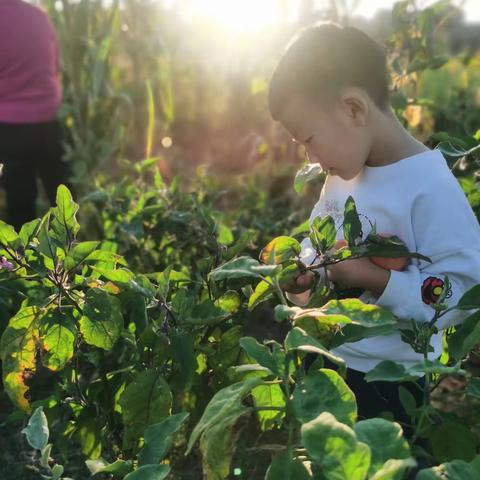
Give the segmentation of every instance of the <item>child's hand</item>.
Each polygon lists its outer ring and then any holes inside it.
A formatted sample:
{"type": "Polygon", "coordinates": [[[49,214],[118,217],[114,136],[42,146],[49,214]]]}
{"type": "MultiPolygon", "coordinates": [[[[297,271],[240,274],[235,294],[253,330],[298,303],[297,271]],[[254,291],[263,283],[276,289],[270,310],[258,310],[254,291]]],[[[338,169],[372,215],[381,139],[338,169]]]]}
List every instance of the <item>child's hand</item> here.
{"type": "Polygon", "coordinates": [[[287,282],[279,285],[284,291],[297,294],[302,293],[310,289],[314,282],[315,274],[311,271],[307,270],[298,274],[297,276],[287,282]]]}
{"type": "Polygon", "coordinates": [[[363,288],[369,290],[375,295],[380,296],[389,281],[390,275],[390,270],[383,269],[370,261],[366,256],[362,258],[350,259],[334,264],[327,266],[327,273],[328,279],[336,284],[339,288],[363,288]]]}

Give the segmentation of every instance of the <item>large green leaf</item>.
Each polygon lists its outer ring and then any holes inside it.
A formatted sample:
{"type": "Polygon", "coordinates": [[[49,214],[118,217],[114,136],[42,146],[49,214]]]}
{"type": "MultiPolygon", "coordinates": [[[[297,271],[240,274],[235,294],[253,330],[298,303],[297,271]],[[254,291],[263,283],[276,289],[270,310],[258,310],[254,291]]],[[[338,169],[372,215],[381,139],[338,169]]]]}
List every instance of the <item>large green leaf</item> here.
{"type": "Polygon", "coordinates": [[[366,373],[364,378],[367,382],[378,381],[408,381],[413,380],[416,378],[408,373],[405,367],[401,364],[388,360],[380,362],[372,369],[366,373]]]}
{"type": "Polygon", "coordinates": [[[223,416],[214,424],[202,432],[200,440],[200,449],[202,456],[202,462],[204,477],[209,480],[223,480],[229,477],[231,462],[237,437],[239,432],[234,429],[235,424],[241,416],[250,412],[249,408],[240,405],[223,416]]]}
{"type": "Polygon", "coordinates": [[[476,344],[480,342],[480,311],[475,312],[464,320],[461,325],[456,326],[456,329],[454,333],[448,337],[448,348],[450,356],[457,360],[461,360],[476,344]]]}
{"type": "Polygon", "coordinates": [[[452,421],[447,421],[434,429],[428,438],[434,457],[440,462],[448,462],[456,459],[458,460],[471,461],[475,457],[477,448],[476,443],[476,439],[469,427],[458,422],[452,421]]]}
{"type": "Polygon", "coordinates": [[[157,424],[151,425],[146,429],[144,437],[145,441],[145,445],[138,455],[139,466],[150,464],[157,464],[165,457],[173,441],[174,435],[182,426],[189,414],[188,412],[183,412],[178,414],[172,415],[161,422],[157,424]]]}
{"type": "Polygon", "coordinates": [[[464,293],[457,303],[456,308],[461,309],[468,309],[466,310],[477,308],[475,309],[480,309],[480,285],[475,285],[464,293]]]}
{"type": "Polygon", "coordinates": [[[2,367],[3,373],[3,387],[5,391],[16,405],[24,411],[30,411],[30,406],[27,397],[28,388],[25,382],[27,376],[33,375],[36,370],[36,362],[35,360],[37,343],[40,337],[39,330],[39,323],[46,311],[35,306],[28,306],[20,309],[15,316],[11,318],[8,325],[4,331],[0,340],[0,357],[3,363],[2,367]]]}
{"type": "Polygon", "coordinates": [[[70,251],[66,257],[64,261],[64,265],[65,269],[70,270],[74,269],[84,261],[95,251],[96,251],[100,244],[100,242],[96,241],[87,241],[76,244],[70,251]]]}
{"type": "Polygon", "coordinates": [[[308,422],[316,418],[323,412],[327,411],[334,415],[339,421],[353,426],[357,416],[357,406],[354,394],[342,378],[336,371],[329,369],[321,369],[317,371],[311,371],[297,384],[293,393],[292,406],[293,413],[299,422],[304,423],[308,422]]]}
{"type": "Polygon", "coordinates": [[[194,336],[191,334],[173,332],[170,336],[172,357],[174,364],[175,371],[178,372],[179,377],[179,381],[177,386],[181,389],[189,389],[191,386],[197,366],[197,362],[194,349],[194,336]]]}
{"type": "Polygon", "coordinates": [[[260,263],[256,260],[250,257],[243,256],[234,259],[209,272],[209,277],[215,281],[219,281],[229,279],[251,277],[256,278],[260,278],[260,274],[252,268],[255,267],[260,266],[260,263]]]}
{"type": "Polygon", "coordinates": [[[363,303],[359,298],[349,298],[337,300],[335,299],[329,301],[323,306],[319,308],[304,309],[293,316],[294,321],[304,317],[312,317],[321,323],[330,324],[335,324],[339,323],[346,324],[352,323],[366,327],[376,327],[384,325],[393,325],[397,323],[395,315],[387,309],[374,304],[363,303]]]}
{"type": "MultiPolygon", "coordinates": [[[[410,449],[408,443],[404,438],[402,429],[399,424],[380,418],[370,418],[372,419],[363,420],[355,424],[354,429],[358,440],[368,445],[371,450],[371,462],[369,472],[371,476],[384,467],[385,462],[391,459],[405,459],[410,457],[410,449]]],[[[392,479],[399,480],[402,478],[402,471],[397,471],[392,479]]]]}
{"type": "Polygon", "coordinates": [[[73,357],[74,351],[74,345],[77,334],[76,326],[72,316],[57,309],[50,309],[42,318],[40,325],[40,333],[42,340],[42,345],[45,352],[42,359],[44,365],[48,368],[55,371],[62,369],[69,360],[73,357]]]}
{"type": "Polygon", "coordinates": [[[104,291],[99,289],[89,289],[85,297],[85,306],[83,310],[83,314],[79,321],[80,331],[86,343],[90,344],[106,350],[110,350],[122,332],[123,326],[123,320],[120,302],[117,298],[110,295],[104,291]]]}
{"type": "Polygon", "coordinates": [[[281,350],[277,349],[273,352],[266,346],[260,344],[254,337],[244,337],[240,339],[240,345],[251,358],[261,365],[269,369],[271,372],[277,376],[282,377],[284,373],[285,357],[284,353],[281,350]]]}
{"type": "Polygon", "coordinates": [[[79,230],[80,226],[76,219],[76,214],[78,210],[78,204],[74,202],[71,193],[65,185],[61,185],[57,188],[56,201],[56,207],[52,208],[53,218],[51,225],[55,236],[62,246],[74,240],[79,230]]]}
{"type": "Polygon", "coordinates": [[[188,455],[199,436],[206,430],[210,428],[232,413],[238,411],[242,406],[241,401],[254,387],[264,382],[259,378],[251,378],[244,381],[235,383],[218,391],[211,399],[198,423],[193,430],[189,440],[185,455],[188,455]]]}
{"type": "Polygon", "coordinates": [[[480,477],[480,456],[477,456],[473,461],[468,463],[462,460],[455,460],[428,469],[424,469],[419,472],[416,477],[416,480],[478,480],[480,477]]]}
{"type": "Polygon", "coordinates": [[[148,426],[159,422],[169,416],[172,403],[172,394],[169,385],[161,375],[155,370],[148,370],[136,374],[132,382],[127,385],[120,398],[119,403],[122,409],[122,415],[125,428],[124,445],[127,448],[133,446],[136,441],[142,436],[148,426]]]}
{"type": "Polygon", "coordinates": [[[199,303],[194,305],[186,319],[190,323],[198,325],[210,325],[218,323],[222,321],[231,316],[230,312],[218,306],[210,299],[206,299],[199,303]]]}
{"type": "Polygon", "coordinates": [[[312,337],[299,327],[294,327],[287,335],[284,343],[286,351],[296,350],[315,353],[323,355],[340,367],[340,371],[346,372],[346,362],[340,357],[338,357],[325,348],[322,344],[312,337]]]}
{"type": "Polygon", "coordinates": [[[311,421],[302,425],[301,430],[302,442],[311,458],[320,464],[325,477],[330,480],[365,480],[369,469],[371,453],[368,445],[358,441],[353,430],[348,426],[336,420],[335,416],[328,412],[324,412],[311,421]]]}
{"type": "MultiPolygon", "coordinates": [[[[251,392],[255,407],[261,407],[265,408],[269,407],[278,408],[285,408],[286,403],[284,394],[279,384],[268,384],[266,385],[259,385],[253,388],[251,392]]],[[[261,430],[263,431],[267,430],[280,423],[285,416],[285,411],[271,410],[266,409],[257,411],[259,421],[261,430]]]]}
{"type": "Polygon", "coordinates": [[[278,264],[283,263],[296,256],[301,253],[301,245],[295,238],[286,236],[279,236],[270,241],[262,250],[260,254],[260,260],[265,264],[278,264]]]}
{"type": "Polygon", "coordinates": [[[311,478],[306,468],[300,460],[292,458],[288,452],[283,452],[274,457],[271,464],[267,470],[265,480],[276,480],[280,479],[285,480],[307,480],[311,478]]]}

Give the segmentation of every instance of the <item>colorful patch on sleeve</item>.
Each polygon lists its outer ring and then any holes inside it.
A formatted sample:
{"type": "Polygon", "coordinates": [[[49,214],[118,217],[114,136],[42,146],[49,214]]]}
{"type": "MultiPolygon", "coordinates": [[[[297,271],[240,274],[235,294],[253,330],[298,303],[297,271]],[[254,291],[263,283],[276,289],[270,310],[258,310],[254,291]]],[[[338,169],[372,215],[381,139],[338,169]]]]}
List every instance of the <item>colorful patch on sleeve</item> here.
{"type": "MultiPolygon", "coordinates": [[[[444,281],[440,278],[431,276],[426,278],[423,282],[421,289],[422,297],[423,302],[427,304],[436,303],[443,291],[444,285],[444,281]]],[[[451,291],[447,296],[451,296],[451,291]]]]}

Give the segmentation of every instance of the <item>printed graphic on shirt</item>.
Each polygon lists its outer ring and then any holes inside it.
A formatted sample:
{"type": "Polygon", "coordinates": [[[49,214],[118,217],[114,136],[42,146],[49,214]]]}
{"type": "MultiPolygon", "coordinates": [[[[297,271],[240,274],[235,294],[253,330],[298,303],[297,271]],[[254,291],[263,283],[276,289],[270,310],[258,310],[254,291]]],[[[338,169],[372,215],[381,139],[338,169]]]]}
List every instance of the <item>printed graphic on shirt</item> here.
{"type": "MultiPolygon", "coordinates": [[[[444,286],[444,282],[441,278],[430,276],[425,279],[423,283],[421,288],[422,298],[423,302],[427,304],[436,303],[443,291],[444,286]]],[[[449,298],[452,293],[451,291],[447,294],[446,298],[449,298]]]]}
{"type": "Polygon", "coordinates": [[[326,200],[325,205],[325,216],[330,215],[334,220],[337,225],[341,224],[343,221],[343,210],[340,206],[338,201],[334,199],[330,199],[332,200],[326,200]]]}

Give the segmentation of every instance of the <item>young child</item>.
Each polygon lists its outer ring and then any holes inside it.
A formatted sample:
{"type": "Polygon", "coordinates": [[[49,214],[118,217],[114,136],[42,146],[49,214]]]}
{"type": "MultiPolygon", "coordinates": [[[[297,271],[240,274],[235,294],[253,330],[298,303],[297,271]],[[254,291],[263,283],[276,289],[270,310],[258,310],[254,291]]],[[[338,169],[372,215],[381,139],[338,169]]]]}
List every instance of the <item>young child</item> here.
{"type": "MultiPolygon", "coordinates": [[[[410,252],[418,252],[430,258],[433,263],[412,259],[403,271],[389,270],[379,267],[366,258],[348,260],[327,267],[329,280],[344,288],[361,288],[365,290],[359,299],[387,308],[399,318],[399,328],[407,328],[412,318],[419,322],[431,321],[434,311],[430,304],[436,301],[441,293],[445,274],[451,282],[451,296],[445,300],[452,307],[467,290],[480,282],[480,227],[466,197],[439,150],[431,150],[410,135],[396,117],[389,104],[389,80],[384,49],[359,29],[324,23],[304,29],[287,48],[272,76],[269,91],[269,108],[274,120],[281,122],[296,142],[305,146],[310,161],[319,163],[327,175],[321,194],[310,215],[310,224],[316,216],[332,215],[337,227],[337,240],[342,238],[343,211],[346,199],[352,195],[361,219],[364,238],[371,230],[371,222],[376,224],[377,232],[396,235],[402,239],[410,252]]],[[[396,333],[341,345],[331,351],[346,360],[348,368],[347,381],[356,395],[360,418],[376,416],[383,410],[391,410],[398,421],[409,421],[398,400],[398,385],[387,382],[366,383],[362,376],[382,361],[391,359],[408,367],[423,360],[422,354],[417,353],[396,333]]],[[[314,274],[307,272],[285,286],[287,296],[292,302],[302,306],[308,301],[314,274]]],[[[440,331],[433,338],[434,352],[429,353],[429,359],[439,358],[442,348],[442,329],[462,322],[472,311],[454,310],[442,316],[437,325],[440,331]]],[[[302,241],[301,260],[308,265],[312,263],[315,253],[308,237],[302,241]]],[[[419,389],[413,387],[412,392],[418,397],[419,389]]]]}

